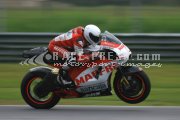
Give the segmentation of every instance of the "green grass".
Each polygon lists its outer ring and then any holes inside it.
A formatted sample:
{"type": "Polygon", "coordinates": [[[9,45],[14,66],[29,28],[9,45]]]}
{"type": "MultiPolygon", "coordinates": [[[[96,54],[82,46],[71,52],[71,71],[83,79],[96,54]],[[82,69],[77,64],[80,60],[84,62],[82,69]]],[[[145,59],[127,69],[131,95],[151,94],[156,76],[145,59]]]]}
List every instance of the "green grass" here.
{"type": "Polygon", "coordinates": [[[90,23],[97,24],[103,31],[108,30],[112,32],[169,32],[180,32],[180,8],[176,7],[144,7],[140,8],[139,12],[139,16],[136,16],[136,11],[129,7],[115,6],[104,6],[102,7],[78,7],[64,8],[45,10],[7,10],[6,20],[7,27],[7,31],[12,32],[64,32],[74,27],[81,25],[83,26],[90,23]]]}
{"type": "MultiPolygon", "coordinates": [[[[179,106],[180,104],[180,80],[179,82],[180,75],[179,73],[180,69],[180,65],[178,64],[163,64],[161,68],[153,67],[152,67],[148,69],[143,69],[146,71],[150,78],[152,85],[152,90],[149,97],[143,102],[139,104],[135,104],[138,105],[159,105],[157,106],[166,105],[179,106]]],[[[18,64],[0,64],[0,104],[25,104],[21,96],[20,91],[20,87],[21,81],[24,75],[28,70],[30,68],[35,66],[22,66],[18,64]]],[[[62,99],[60,103],[60,104],[69,105],[129,105],[119,100],[119,99],[114,93],[113,96],[103,97],[82,98],[80,99],[75,98],[73,99],[62,99]]]]}

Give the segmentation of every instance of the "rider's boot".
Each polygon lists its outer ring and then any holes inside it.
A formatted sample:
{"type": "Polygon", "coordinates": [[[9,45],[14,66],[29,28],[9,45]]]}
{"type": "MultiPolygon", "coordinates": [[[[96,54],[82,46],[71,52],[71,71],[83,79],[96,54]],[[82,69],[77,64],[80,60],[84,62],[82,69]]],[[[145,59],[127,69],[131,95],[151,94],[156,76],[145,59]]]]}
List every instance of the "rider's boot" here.
{"type": "Polygon", "coordinates": [[[61,83],[63,87],[66,88],[74,88],[75,86],[75,84],[72,80],[68,74],[68,71],[65,69],[61,68],[59,71],[59,79],[60,85],[61,83]]]}

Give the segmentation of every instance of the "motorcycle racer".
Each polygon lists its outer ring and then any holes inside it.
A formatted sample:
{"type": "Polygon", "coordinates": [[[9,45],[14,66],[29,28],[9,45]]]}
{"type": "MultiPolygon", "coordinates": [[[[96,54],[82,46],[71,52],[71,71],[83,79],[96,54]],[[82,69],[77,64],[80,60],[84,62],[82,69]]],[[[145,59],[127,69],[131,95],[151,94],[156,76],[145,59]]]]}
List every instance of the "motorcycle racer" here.
{"type": "MultiPolygon", "coordinates": [[[[63,85],[68,87],[73,86],[71,78],[67,74],[68,69],[70,68],[69,64],[68,64],[71,60],[70,56],[67,55],[69,54],[64,54],[70,52],[75,52],[76,54],[76,62],[86,62],[90,61],[93,56],[92,54],[85,54],[83,50],[85,48],[89,46],[90,45],[94,46],[100,42],[99,36],[100,38],[101,30],[95,25],[90,24],[86,26],[84,28],[80,26],[73,29],[72,29],[66,33],[60,35],[51,40],[48,47],[48,50],[52,55],[54,51],[58,53],[58,57],[64,59],[64,57],[66,57],[66,61],[62,64],[66,64],[66,66],[63,66],[59,71],[59,75],[60,79],[59,80],[63,85]]],[[[45,77],[45,79],[50,79],[47,77],[45,77]]],[[[96,55],[97,56],[98,52],[96,55]]]]}

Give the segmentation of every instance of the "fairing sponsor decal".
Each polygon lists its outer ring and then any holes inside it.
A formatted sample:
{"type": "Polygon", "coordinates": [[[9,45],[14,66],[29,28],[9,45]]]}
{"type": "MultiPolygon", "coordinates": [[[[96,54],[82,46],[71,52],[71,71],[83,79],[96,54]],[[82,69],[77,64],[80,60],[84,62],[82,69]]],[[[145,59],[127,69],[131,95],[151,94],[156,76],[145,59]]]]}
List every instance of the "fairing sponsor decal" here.
{"type": "Polygon", "coordinates": [[[103,90],[108,88],[108,86],[104,83],[99,83],[101,84],[97,84],[89,86],[81,87],[77,89],[78,92],[85,93],[98,91],[103,90]]]}

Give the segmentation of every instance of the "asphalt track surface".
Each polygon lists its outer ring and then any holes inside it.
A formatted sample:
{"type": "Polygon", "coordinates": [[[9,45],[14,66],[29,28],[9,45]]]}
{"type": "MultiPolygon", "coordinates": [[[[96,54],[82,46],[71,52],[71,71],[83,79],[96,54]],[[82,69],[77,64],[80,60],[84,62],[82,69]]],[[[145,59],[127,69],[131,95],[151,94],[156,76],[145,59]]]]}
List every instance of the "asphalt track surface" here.
{"type": "Polygon", "coordinates": [[[16,106],[7,105],[3,106],[0,106],[0,120],[180,120],[180,107],[140,107],[118,106],[57,106],[52,109],[48,110],[37,110],[32,108],[28,106],[16,106]]]}

